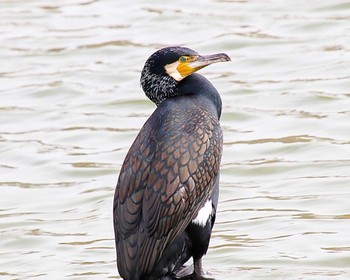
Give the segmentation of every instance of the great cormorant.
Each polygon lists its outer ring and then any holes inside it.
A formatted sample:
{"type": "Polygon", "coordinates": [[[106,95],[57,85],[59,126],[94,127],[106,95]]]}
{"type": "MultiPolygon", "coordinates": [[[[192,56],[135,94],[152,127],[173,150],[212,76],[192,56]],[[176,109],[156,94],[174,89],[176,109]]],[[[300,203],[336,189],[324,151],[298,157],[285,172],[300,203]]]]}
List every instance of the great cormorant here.
{"type": "Polygon", "coordinates": [[[118,270],[122,278],[128,280],[173,279],[186,261],[193,257],[194,265],[193,273],[180,279],[204,279],[201,261],[202,257],[207,251],[217,208],[219,185],[219,168],[222,152],[222,131],[219,123],[222,107],[221,99],[219,93],[207,79],[194,72],[212,63],[230,61],[229,57],[222,53],[204,56],[186,47],[168,47],[159,50],[149,57],[144,66],[141,76],[141,85],[147,97],[158,106],[143,126],[127,154],[120,172],[115,194],[113,211],[118,270]]]}

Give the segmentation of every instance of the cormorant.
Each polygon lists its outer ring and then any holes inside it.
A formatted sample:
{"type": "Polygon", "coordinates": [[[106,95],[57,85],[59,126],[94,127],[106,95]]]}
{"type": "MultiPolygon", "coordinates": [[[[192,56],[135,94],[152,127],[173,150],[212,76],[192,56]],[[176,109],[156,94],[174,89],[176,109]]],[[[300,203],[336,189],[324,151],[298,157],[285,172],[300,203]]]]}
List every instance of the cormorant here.
{"type": "Polygon", "coordinates": [[[141,86],[147,97],[158,106],[143,126],[127,154],[120,172],[114,198],[113,215],[118,269],[121,277],[127,280],[179,279],[177,274],[185,262],[192,257],[194,262],[193,273],[180,279],[204,279],[201,260],[207,251],[217,208],[219,185],[219,168],[222,152],[222,131],[219,123],[222,107],[221,99],[219,93],[207,79],[194,72],[212,63],[230,61],[225,53],[203,56],[186,47],[167,47],[153,53],[146,62],[141,74],[141,86]]]}

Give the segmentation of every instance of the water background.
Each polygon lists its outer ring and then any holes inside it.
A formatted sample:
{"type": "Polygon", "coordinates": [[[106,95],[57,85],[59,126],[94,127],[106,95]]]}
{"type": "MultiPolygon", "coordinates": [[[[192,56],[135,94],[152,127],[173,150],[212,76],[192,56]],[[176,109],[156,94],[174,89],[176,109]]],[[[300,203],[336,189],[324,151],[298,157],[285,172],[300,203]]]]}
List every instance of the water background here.
{"type": "Polygon", "coordinates": [[[117,279],[112,221],[112,202],[116,180],[123,160],[138,131],[155,107],[144,95],[139,85],[140,72],[147,57],[160,47],[171,45],[185,45],[203,54],[225,52],[231,56],[233,62],[213,65],[200,71],[218,88],[223,100],[222,124],[225,144],[222,163],[221,192],[217,220],[204,266],[217,279],[287,279],[350,279],[350,16],[350,2],[338,0],[261,0],[127,1],[118,0],[90,1],[84,0],[42,1],[0,1],[0,278],[5,280],[34,279],[117,279]]]}

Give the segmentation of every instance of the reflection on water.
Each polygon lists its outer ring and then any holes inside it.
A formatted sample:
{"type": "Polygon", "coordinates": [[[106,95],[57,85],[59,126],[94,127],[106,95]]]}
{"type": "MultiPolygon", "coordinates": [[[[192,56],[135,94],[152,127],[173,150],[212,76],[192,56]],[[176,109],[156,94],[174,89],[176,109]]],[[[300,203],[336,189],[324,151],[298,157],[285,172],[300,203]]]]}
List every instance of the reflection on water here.
{"type": "Polygon", "coordinates": [[[225,144],[222,166],[220,204],[210,248],[204,266],[218,279],[348,279],[350,275],[349,223],[350,215],[349,198],[350,130],[349,17],[350,5],[348,1],[222,1],[218,0],[196,1],[190,6],[187,2],[143,1],[126,2],[116,1],[65,0],[60,2],[42,1],[1,1],[0,6],[1,25],[0,90],[0,274],[2,279],[117,279],[112,224],[112,201],[117,175],[129,146],[154,106],[145,98],[139,86],[139,77],[144,61],[157,48],[168,45],[186,45],[202,53],[227,52],[234,62],[211,67],[202,71],[221,92],[224,105],[222,120],[225,144]]]}

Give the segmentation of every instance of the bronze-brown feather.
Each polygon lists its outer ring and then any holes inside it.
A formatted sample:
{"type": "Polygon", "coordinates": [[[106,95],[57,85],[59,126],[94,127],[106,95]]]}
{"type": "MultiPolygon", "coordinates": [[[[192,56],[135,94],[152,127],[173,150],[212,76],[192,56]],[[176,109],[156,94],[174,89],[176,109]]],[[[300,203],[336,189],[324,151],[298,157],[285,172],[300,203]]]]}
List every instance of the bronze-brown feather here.
{"type": "Polygon", "coordinates": [[[145,124],[129,151],[122,167],[115,194],[114,203],[114,220],[116,231],[116,246],[118,254],[118,266],[121,276],[134,274],[136,279],[150,273],[160,258],[164,249],[180,234],[196,216],[199,210],[210,196],[219,171],[219,167],[222,150],[222,134],[217,115],[198,105],[194,97],[186,97],[186,102],[179,103],[171,99],[163,102],[145,124]],[[167,106],[171,110],[160,110],[161,106],[167,106]]]}

